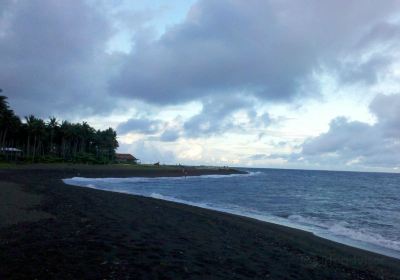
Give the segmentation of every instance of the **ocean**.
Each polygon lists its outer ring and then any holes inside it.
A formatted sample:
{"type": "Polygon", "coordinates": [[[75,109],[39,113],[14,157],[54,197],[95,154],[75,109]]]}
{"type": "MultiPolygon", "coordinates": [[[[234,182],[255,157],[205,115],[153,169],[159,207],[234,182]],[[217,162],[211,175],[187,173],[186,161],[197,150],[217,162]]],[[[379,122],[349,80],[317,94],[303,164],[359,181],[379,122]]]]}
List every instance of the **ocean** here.
{"type": "Polygon", "coordinates": [[[75,177],[63,180],[68,184],[79,186],[156,198],[249,217],[296,228],[311,232],[318,236],[352,246],[398,258],[400,259],[400,174],[295,170],[271,169],[241,169],[250,173],[243,175],[209,175],[194,177],[136,178],[115,178],[95,179],[75,177]]]}

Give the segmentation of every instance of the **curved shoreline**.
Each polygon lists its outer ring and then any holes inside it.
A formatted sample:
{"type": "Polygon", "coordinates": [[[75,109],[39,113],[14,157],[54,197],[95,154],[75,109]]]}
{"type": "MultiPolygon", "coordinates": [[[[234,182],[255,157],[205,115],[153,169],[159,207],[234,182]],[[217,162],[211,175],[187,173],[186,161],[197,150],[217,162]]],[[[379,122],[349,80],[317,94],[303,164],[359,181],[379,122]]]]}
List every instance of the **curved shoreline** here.
{"type": "MultiPolygon", "coordinates": [[[[112,189],[104,189],[92,184],[87,185],[88,182],[92,182],[98,180],[102,181],[104,179],[113,181],[120,179],[124,180],[124,178],[97,178],[75,177],[73,178],[69,178],[63,179],[63,182],[68,185],[88,188],[137,196],[162,200],[180,204],[192,206],[210,210],[254,219],[260,221],[279,225],[307,232],[321,238],[335,242],[352,247],[375,253],[398,259],[400,260],[400,252],[390,248],[380,246],[351,238],[347,236],[336,236],[332,234],[330,235],[318,229],[299,225],[273,216],[268,217],[261,213],[257,214],[254,213],[242,212],[216,206],[214,207],[203,203],[199,203],[178,199],[174,197],[168,197],[161,195],[156,196],[118,190],[112,189]]],[[[213,176],[212,178],[235,176],[253,176],[249,173],[247,174],[213,175],[197,175],[200,177],[206,177],[213,176]]],[[[154,177],[149,180],[158,179],[167,179],[171,177],[154,177]]],[[[147,177],[133,177],[131,178],[146,179],[150,179],[147,177]]]]}
{"type": "MultiPolygon", "coordinates": [[[[123,177],[127,171],[91,169],[87,168],[78,169],[24,169],[0,171],[0,181],[20,184],[25,192],[42,196],[42,203],[34,209],[48,213],[52,217],[33,222],[26,222],[0,228],[0,256],[4,261],[0,265],[0,277],[11,279],[26,276],[41,278],[48,274],[64,279],[77,277],[84,278],[95,278],[115,276],[121,278],[127,276],[138,279],[152,279],[163,277],[172,279],[231,278],[249,279],[269,277],[273,279],[291,278],[356,279],[397,279],[400,274],[400,261],[392,258],[358,249],[324,239],[307,232],[249,218],[156,199],[70,186],[63,183],[61,179],[78,175],[88,177],[123,177]]],[[[147,176],[142,171],[128,176],[147,176]]]]}

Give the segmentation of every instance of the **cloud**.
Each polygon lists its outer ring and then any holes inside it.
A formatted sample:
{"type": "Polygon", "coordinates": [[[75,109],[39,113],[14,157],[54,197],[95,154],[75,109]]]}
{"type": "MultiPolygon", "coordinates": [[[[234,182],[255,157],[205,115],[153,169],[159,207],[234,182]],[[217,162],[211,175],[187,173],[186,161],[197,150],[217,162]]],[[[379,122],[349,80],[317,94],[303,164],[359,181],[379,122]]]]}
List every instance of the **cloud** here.
{"type": "Polygon", "coordinates": [[[183,103],[194,100],[204,100],[211,97],[223,96],[226,100],[237,94],[257,97],[261,102],[289,101],[296,97],[314,95],[318,88],[313,86],[313,77],[316,72],[326,70],[337,74],[345,82],[365,81],[374,83],[392,62],[399,42],[400,28],[393,16],[400,7],[400,2],[393,0],[386,0],[382,2],[355,0],[350,2],[334,1],[271,1],[254,0],[251,4],[236,0],[199,0],[191,8],[185,19],[180,23],[169,27],[161,37],[155,39],[148,31],[153,28],[149,22],[160,13],[164,13],[163,9],[138,11],[112,7],[99,1],[53,1],[49,0],[17,1],[6,0],[0,3],[0,84],[20,114],[36,113],[40,115],[79,113],[81,115],[106,114],[127,99],[138,99],[158,105],[183,103]],[[132,38],[132,50],[126,54],[109,52],[110,44],[117,48],[121,32],[132,38]]]}
{"type": "MultiPolygon", "coordinates": [[[[166,13],[163,8],[138,11],[136,5],[118,6],[121,1],[68,1],[38,0],[26,1],[2,0],[0,6],[0,86],[9,97],[11,106],[22,116],[32,113],[45,117],[54,114],[58,117],[94,117],[124,113],[124,108],[146,111],[146,106],[153,107],[141,117],[133,118],[119,125],[118,132],[122,134],[137,133],[146,140],[162,142],[166,145],[178,140],[217,136],[232,132],[238,135],[250,134],[256,130],[260,140],[267,133],[264,129],[278,121],[270,107],[279,102],[290,103],[294,100],[306,105],[305,99],[319,94],[321,85],[328,92],[336,93],[318,79],[322,76],[335,80],[332,84],[345,87],[353,84],[371,94],[373,86],[378,84],[388,75],[396,76],[396,71],[390,72],[399,61],[400,25],[399,16],[400,4],[399,0],[383,0],[321,1],[317,0],[297,1],[254,0],[250,3],[238,0],[197,0],[181,23],[170,26],[154,26],[157,16],[166,13]],[[204,105],[198,114],[192,114],[190,105],[185,108],[184,117],[174,119],[174,105],[186,106],[190,100],[204,105]],[[152,116],[167,107],[159,121],[152,116]],[[273,114],[265,113],[266,108],[273,114]]],[[[278,157],[293,161],[393,166],[398,165],[399,140],[400,135],[398,95],[378,95],[369,107],[378,120],[374,125],[338,117],[331,122],[329,131],[303,142],[301,153],[278,157]]],[[[141,148],[146,147],[150,152],[153,147],[143,142],[141,148]]],[[[263,157],[254,153],[255,159],[263,157]]]]}
{"type": "Polygon", "coordinates": [[[395,95],[384,95],[380,94],[373,101],[370,106],[370,110],[375,114],[379,121],[379,127],[383,132],[385,137],[389,138],[398,139],[400,138],[400,99],[399,94],[395,95]]]}
{"type": "Polygon", "coordinates": [[[245,109],[251,105],[250,101],[244,99],[239,96],[232,96],[227,98],[219,97],[211,98],[203,101],[203,107],[200,113],[192,117],[187,121],[184,124],[185,135],[192,137],[208,136],[222,133],[234,128],[236,125],[232,118],[232,114],[240,110],[245,109]]]}
{"type": "Polygon", "coordinates": [[[153,134],[159,132],[162,126],[162,122],[158,120],[153,120],[145,118],[132,118],[122,123],[117,127],[117,132],[121,134],[124,134],[136,132],[146,134],[153,134]]]}
{"type": "Polygon", "coordinates": [[[326,164],[340,166],[352,166],[373,167],[396,168],[400,167],[400,114],[398,109],[400,105],[400,94],[394,95],[377,95],[370,105],[371,112],[375,114],[377,118],[377,122],[372,125],[357,121],[351,121],[343,117],[336,118],[331,123],[328,131],[316,137],[311,138],[305,141],[302,146],[302,151],[296,156],[296,160],[302,159],[312,164],[326,164]]]}
{"type": "Polygon", "coordinates": [[[191,9],[184,22],[171,27],[161,38],[142,44],[126,57],[126,63],[111,84],[111,88],[121,95],[144,100],[151,103],[162,104],[180,103],[210,95],[224,95],[228,97],[228,93],[246,90],[251,94],[268,101],[288,101],[299,95],[308,95],[316,88],[310,87],[313,74],[324,69],[337,74],[343,80],[374,82],[378,71],[384,71],[390,60],[385,51],[364,55],[374,48],[398,45],[399,24],[388,22],[400,7],[400,2],[392,0],[382,2],[355,0],[350,2],[334,1],[254,1],[250,4],[239,0],[199,0],[191,9]],[[384,36],[379,30],[385,30],[384,36]]]}
{"type": "MultiPolygon", "coordinates": [[[[267,112],[263,113],[259,118],[260,123],[261,121],[261,125],[265,126],[269,126],[272,122],[278,121],[273,119],[272,119],[269,113],[267,112]]],[[[252,117],[254,118],[253,119],[257,118],[257,115],[256,115],[252,117]]]]}
{"type": "Polygon", "coordinates": [[[249,155],[248,159],[257,161],[260,160],[265,160],[270,159],[270,156],[265,154],[255,154],[250,156],[249,155]]]}
{"type": "Polygon", "coordinates": [[[107,41],[112,34],[113,30],[106,16],[85,1],[54,1],[48,0],[40,1],[9,1],[0,15],[0,62],[0,85],[4,89],[4,93],[10,97],[10,102],[15,105],[17,111],[23,114],[33,113],[46,116],[50,114],[75,112],[96,114],[111,110],[114,103],[106,91],[106,82],[118,57],[104,54],[107,41]]]}
{"type": "Polygon", "coordinates": [[[173,142],[179,139],[180,135],[179,130],[175,129],[167,129],[161,134],[160,139],[161,141],[166,142],[173,142]]]}
{"type": "Polygon", "coordinates": [[[290,161],[294,161],[298,160],[298,155],[294,153],[292,154],[277,153],[273,153],[271,154],[256,154],[252,155],[247,158],[248,159],[252,161],[268,161],[275,160],[290,161]]]}
{"type": "Polygon", "coordinates": [[[159,140],[163,142],[173,142],[181,138],[198,138],[214,136],[219,136],[229,132],[243,132],[250,128],[264,129],[275,121],[267,112],[257,113],[256,107],[257,105],[257,100],[245,98],[239,95],[228,97],[219,96],[202,100],[202,109],[196,114],[188,118],[176,117],[178,118],[163,121],[145,117],[132,118],[120,124],[117,129],[118,133],[125,134],[134,132],[151,135],[157,134],[160,136],[151,136],[145,138],[148,140],[159,140]]]}
{"type": "Polygon", "coordinates": [[[343,117],[339,117],[331,121],[329,131],[314,138],[304,141],[302,153],[305,155],[314,155],[334,153],[340,151],[347,151],[352,152],[360,150],[361,151],[366,149],[380,139],[380,136],[373,133],[373,126],[368,124],[356,121],[349,121],[343,117]],[[359,139],[365,139],[362,141],[359,139]]]}
{"type": "Polygon", "coordinates": [[[155,143],[146,141],[138,141],[133,144],[124,144],[122,143],[118,149],[119,152],[127,152],[132,153],[135,157],[139,158],[142,163],[152,163],[159,162],[163,164],[165,163],[172,164],[178,162],[176,157],[173,151],[169,150],[166,148],[155,143]]]}
{"type": "Polygon", "coordinates": [[[338,72],[340,72],[340,82],[347,84],[351,84],[355,82],[361,82],[367,85],[372,85],[378,82],[381,76],[385,75],[386,73],[385,69],[394,61],[394,57],[390,54],[375,54],[370,58],[363,62],[358,62],[352,61],[348,63],[343,63],[338,72]]]}

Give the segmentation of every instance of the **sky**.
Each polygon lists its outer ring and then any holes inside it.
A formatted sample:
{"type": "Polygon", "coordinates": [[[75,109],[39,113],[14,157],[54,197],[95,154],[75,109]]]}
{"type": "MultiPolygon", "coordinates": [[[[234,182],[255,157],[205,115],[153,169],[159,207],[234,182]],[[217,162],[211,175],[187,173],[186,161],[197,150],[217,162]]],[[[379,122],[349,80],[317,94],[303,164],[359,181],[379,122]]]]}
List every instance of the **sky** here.
{"type": "Polygon", "coordinates": [[[151,1],[147,0],[83,0],[67,1],[45,0],[1,0],[0,5],[0,85],[12,108],[21,116],[31,114],[45,118],[52,116],[78,122],[85,120],[98,129],[113,127],[118,131],[119,152],[131,153],[145,163],[226,165],[230,166],[400,172],[400,0],[352,0],[348,1],[290,0],[190,0],[151,1]]]}

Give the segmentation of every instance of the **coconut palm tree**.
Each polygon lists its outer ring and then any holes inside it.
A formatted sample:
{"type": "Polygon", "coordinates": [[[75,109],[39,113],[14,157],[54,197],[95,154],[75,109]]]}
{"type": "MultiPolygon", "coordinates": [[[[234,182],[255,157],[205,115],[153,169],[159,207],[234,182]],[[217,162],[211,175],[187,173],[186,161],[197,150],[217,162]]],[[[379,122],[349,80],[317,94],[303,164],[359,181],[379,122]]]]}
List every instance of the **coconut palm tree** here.
{"type": "Polygon", "coordinates": [[[37,161],[40,156],[53,155],[57,155],[65,160],[74,160],[97,161],[106,163],[113,159],[115,155],[115,151],[118,145],[116,132],[111,128],[104,130],[96,130],[86,122],[78,123],[72,123],[65,121],[59,122],[55,117],[51,117],[47,122],[32,115],[26,116],[24,123],[14,113],[9,107],[6,96],[0,96],[0,147],[4,147],[7,143],[21,148],[26,151],[25,155],[33,159],[31,161],[37,161]]]}
{"type": "Polygon", "coordinates": [[[41,119],[37,118],[32,115],[27,116],[29,117],[25,117],[26,122],[27,126],[28,136],[27,151],[28,157],[30,154],[31,145],[30,143],[31,137],[33,138],[32,157],[32,161],[35,161],[35,158],[38,152],[40,153],[41,150],[43,150],[43,140],[45,139],[46,131],[46,127],[45,122],[41,119]]]}
{"type": "Polygon", "coordinates": [[[54,117],[50,117],[49,120],[46,125],[46,128],[50,137],[50,145],[48,150],[50,154],[55,153],[56,149],[55,145],[54,144],[54,140],[56,132],[56,131],[59,127],[59,124],[56,118],[54,117]]]}
{"type": "Polygon", "coordinates": [[[14,139],[21,125],[20,119],[15,115],[14,111],[10,109],[7,101],[7,97],[5,96],[0,96],[0,143],[2,148],[4,148],[5,147],[7,142],[15,142],[16,139],[14,139]]]}

